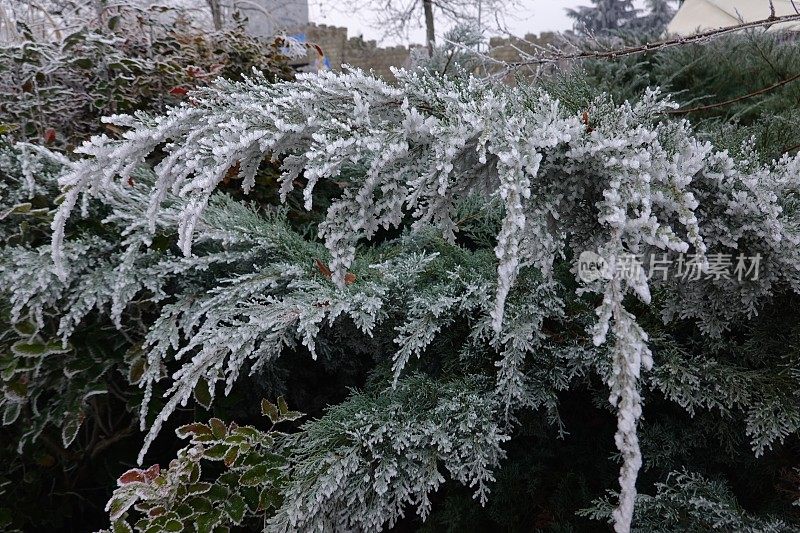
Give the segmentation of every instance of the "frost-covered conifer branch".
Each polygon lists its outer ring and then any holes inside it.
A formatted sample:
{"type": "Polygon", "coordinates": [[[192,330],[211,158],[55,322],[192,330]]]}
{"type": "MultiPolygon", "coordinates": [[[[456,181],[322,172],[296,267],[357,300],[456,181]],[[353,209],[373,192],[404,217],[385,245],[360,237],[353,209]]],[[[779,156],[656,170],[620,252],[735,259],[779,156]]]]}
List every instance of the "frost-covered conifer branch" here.
{"type": "Polygon", "coordinates": [[[762,455],[777,442],[783,442],[786,437],[800,430],[800,374],[796,370],[800,363],[796,352],[784,349],[792,343],[792,331],[775,331],[766,325],[779,323],[775,315],[756,319],[749,327],[755,329],[752,341],[743,346],[730,345],[727,349],[733,353],[733,358],[694,353],[670,338],[658,338],[653,341],[659,356],[648,384],[651,389],[659,390],[668,398],[685,409],[693,416],[702,409],[717,410],[726,418],[741,413],[756,456],[762,455]],[[749,361],[749,366],[742,362],[749,361]]]}
{"type": "Polygon", "coordinates": [[[407,505],[415,506],[418,515],[424,520],[431,511],[430,494],[438,489],[445,479],[440,470],[442,466],[452,478],[474,490],[474,498],[484,503],[488,495],[488,484],[494,481],[494,470],[505,455],[501,445],[510,438],[496,422],[499,403],[473,380],[440,382],[416,375],[400,381],[397,387],[378,394],[358,394],[331,409],[319,420],[306,423],[288,445],[292,450],[292,461],[288,471],[289,482],[283,505],[268,524],[268,531],[336,531],[351,530],[378,531],[395,525],[407,505]]]}
{"type": "MultiPolygon", "coordinates": [[[[797,531],[797,527],[778,518],[757,516],[743,510],[737,502],[731,489],[726,483],[706,478],[699,474],[682,470],[670,472],[663,482],[656,483],[656,493],[652,495],[639,495],[637,499],[636,526],[633,531],[642,532],[666,533],[696,529],[731,531],[755,533],[769,531],[791,533],[797,531]]],[[[608,497],[593,501],[593,507],[579,511],[580,515],[609,520],[614,509],[608,497]]]]}
{"type": "MultiPolygon", "coordinates": [[[[151,382],[161,377],[158,362],[174,349],[176,358],[192,357],[176,374],[168,406],[151,429],[149,443],[168,411],[187,399],[200,379],[225,380],[229,389],[246,359],[270,361],[285,347],[300,343],[313,352],[320,324],[346,314],[368,335],[380,317],[386,285],[368,278],[348,288],[347,270],[357,263],[357,243],[373,238],[380,229],[404,226],[407,213],[413,218],[412,233],[434,226],[448,241],[456,238],[458,206],[477,196],[496,201],[503,211],[496,239],[494,302],[474,327],[504,353],[497,390],[509,401],[519,397],[524,379],[516,368],[538,341],[538,332],[516,327],[508,316],[521,273],[532,268],[550,285],[554,263],[568,252],[595,251],[613,268],[613,277],[586,284],[581,290],[603,295],[592,334],[598,346],[611,334],[611,402],[619,409],[617,444],[623,456],[621,503],[615,515],[617,531],[628,531],[632,517],[636,474],[641,462],[635,427],[641,412],[638,388],[641,368],[651,366],[646,334],[622,303],[627,292],[650,304],[650,288],[642,275],[623,276],[616,268],[626,254],[693,253],[705,268],[708,250],[730,249],[763,250],[771,266],[789,266],[797,257],[797,222],[784,207],[798,190],[798,158],[787,157],[767,166],[735,158],[694,137],[687,121],[660,122],[664,110],[676,107],[651,90],[638,102],[615,105],[607,98],[597,98],[580,114],[569,112],[545,91],[499,86],[473,78],[447,78],[424,72],[399,72],[396,86],[355,71],[301,76],[297,83],[269,84],[257,74],[242,83],[219,81],[161,117],[111,117],[108,122],[130,128],[120,140],[97,136],[77,151],[87,157],[73,164],[60,180],[67,194],[53,223],[53,256],[59,277],[67,277],[63,248],[64,225],[81,196],[103,198],[120,186],[157,149],[164,150],[147,203],[145,224],[131,220],[143,245],[156,227],[168,197],[178,199],[168,211],[184,255],[191,257],[193,243],[201,243],[209,201],[219,183],[235,172],[246,192],[252,188],[259,165],[266,159],[280,163],[282,197],[300,184],[307,210],[314,204],[314,187],[322,180],[334,180],[345,188],[333,202],[318,230],[329,255],[334,286],[308,275],[308,256],[267,255],[266,271],[229,278],[239,301],[222,300],[222,289],[197,299],[183,299],[167,308],[151,332],[151,382]],[[279,287],[290,292],[272,294],[279,287]]],[[[416,298],[407,323],[398,330],[397,376],[411,356],[420,354],[453,313],[481,309],[463,294],[488,289],[484,283],[466,284],[460,292],[448,286],[416,298]]],[[[749,304],[747,312],[756,313],[760,300],[776,287],[799,288],[797,262],[753,285],[732,280],[687,286],[664,285],[672,301],[703,301],[715,291],[728,291],[749,304]]],[[[557,313],[558,304],[529,321],[538,329],[543,315],[557,313]]],[[[717,318],[723,328],[737,310],[717,318]]],[[[680,311],[686,316],[698,317],[697,308],[680,311]]]]}

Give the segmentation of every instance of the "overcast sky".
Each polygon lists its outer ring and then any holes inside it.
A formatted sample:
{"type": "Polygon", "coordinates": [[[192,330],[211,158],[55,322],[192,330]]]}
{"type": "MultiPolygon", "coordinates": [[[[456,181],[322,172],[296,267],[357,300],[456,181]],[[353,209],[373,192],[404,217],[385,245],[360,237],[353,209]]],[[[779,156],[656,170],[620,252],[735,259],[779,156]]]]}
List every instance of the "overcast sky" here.
{"type": "MultiPolygon", "coordinates": [[[[589,4],[587,0],[516,0],[516,8],[510,10],[513,14],[505,17],[505,25],[511,33],[522,36],[527,33],[538,33],[551,30],[555,31],[569,29],[572,22],[565,16],[565,8],[589,4]]],[[[395,38],[383,38],[382,30],[374,28],[368,11],[354,12],[350,9],[344,9],[342,0],[309,0],[311,21],[316,23],[347,27],[351,36],[362,35],[367,39],[375,39],[386,45],[392,44],[423,43],[425,30],[421,27],[411,32],[409,40],[399,40],[395,38]]]]}

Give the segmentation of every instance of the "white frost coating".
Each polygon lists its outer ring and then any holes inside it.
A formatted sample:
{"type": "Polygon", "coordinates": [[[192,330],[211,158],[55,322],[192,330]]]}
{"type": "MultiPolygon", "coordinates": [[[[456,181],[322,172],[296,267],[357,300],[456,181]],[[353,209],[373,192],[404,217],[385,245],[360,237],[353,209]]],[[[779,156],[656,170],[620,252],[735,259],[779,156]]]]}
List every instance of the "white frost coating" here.
{"type": "MultiPolygon", "coordinates": [[[[179,229],[181,250],[188,256],[209,198],[219,181],[237,165],[245,190],[252,186],[255,169],[264,157],[281,161],[282,198],[305,178],[304,202],[308,209],[314,204],[313,186],[321,180],[335,180],[344,188],[318,229],[330,254],[330,267],[339,292],[320,286],[302,292],[302,301],[269,301],[217,347],[210,341],[224,335],[225,310],[212,307],[213,294],[201,309],[173,307],[152,330],[151,368],[157,369],[166,351],[180,347],[167,332],[178,330],[191,337],[178,354],[197,359],[175,375],[169,405],[185,402],[199,377],[224,380],[229,388],[245,359],[270,360],[287,344],[300,342],[313,352],[319,324],[343,313],[360,317],[367,331],[380,315],[380,293],[363,293],[359,302],[346,293],[345,275],[355,259],[358,241],[372,239],[381,228],[398,227],[410,213],[415,231],[434,225],[447,240],[455,238],[457,206],[475,195],[496,200],[505,207],[495,250],[498,261],[494,301],[486,325],[502,355],[499,390],[508,400],[521,397],[523,356],[534,346],[537,333],[506,317],[521,268],[536,267],[549,280],[552,265],[567,249],[596,251],[613,265],[625,254],[658,251],[693,252],[704,265],[707,248],[735,247],[743,235],[759,237],[752,242],[787,260],[784,271],[797,273],[797,235],[785,224],[773,190],[796,188],[800,158],[785,158],[772,166],[754,169],[694,138],[687,122],[656,122],[671,105],[649,90],[639,103],[616,106],[601,97],[582,113],[569,112],[545,92],[502,86],[472,78],[454,80],[429,74],[398,72],[398,84],[394,86],[358,71],[299,76],[298,82],[270,84],[259,75],[238,84],[224,81],[192,94],[192,105],[177,106],[161,117],[111,117],[107,121],[132,128],[120,140],[97,136],[77,150],[88,157],[73,164],[59,181],[67,194],[55,219],[52,252],[60,278],[65,279],[63,227],[80,196],[103,196],[119,177],[124,180],[160,145],[166,156],[157,166],[147,216],[152,230],[165,198],[172,193],[181,200],[172,220],[179,229]],[[328,294],[332,307],[321,312],[311,294],[328,294]]],[[[593,336],[599,346],[612,332],[610,400],[618,409],[617,445],[622,454],[620,505],[614,515],[617,531],[627,531],[632,518],[636,476],[642,461],[635,430],[642,408],[637,387],[641,369],[652,365],[645,334],[621,302],[628,291],[649,304],[649,286],[642,276],[614,276],[582,288],[604,295],[593,336]]],[[[399,374],[410,356],[420,353],[443,324],[438,318],[448,307],[468,305],[444,290],[436,308],[421,298],[411,319],[419,326],[399,330],[395,371],[399,374]]],[[[255,279],[231,280],[254,292],[255,279]]],[[[766,281],[753,289],[753,297],[770,292],[766,281]]],[[[168,412],[164,412],[148,436],[149,443],[168,412]]],[[[704,300],[696,291],[681,298],[704,300]]],[[[156,374],[145,376],[145,384],[160,379],[156,374]]],[[[271,280],[288,277],[277,271],[271,280]]]]}
{"type": "Polygon", "coordinates": [[[613,514],[615,532],[626,533],[630,531],[636,495],[636,481],[638,472],[642,464],[642,458],[636,428],[642,412],[640,395],[637,387],[641,369],[650,370],[652,366],[652,356],[647,344],[647,335],[636,322],[634,316],[623,308],[622,304],[625,280],[619,275],[615,275],[606,285],[602,303],[596,311],[599,318],[598,322],[594,327],[593,343],[597,346],[605,343],[610,324],[613,320],[614,343],[611,348],[612,360],[612,372],[608,383],[611,390],[609,400],[617,409],[618,426],[615,436],[615,442],[623,461],[619,478],[620,488],[619,503],[613,514]]]}
{"type": "Polygon", "coordinates": [[[466,382],[449,383],[432,390],[430,384],[416,377],[403,382],[395,389],[376,399],[359,395],[332,409],[326,416],[323,424],[312,423],[304,426],[306,433],[297,439],[291,474],[282,504],[274,516],[268,519],[265,531],[280,533],[303,531],[382,531],[393,526],[404,516],[408,507],[416,507],[416,513],[424,520],[430,513],[432,504],[430,497],[446,480],[443,471],[447,471],[450,478],[473,490],[473,498],[485,504],[491,482],[495,481],[494,470],[505,455],[500,445],[510,439],[494,416],[498,406],[495,401],[466,382]],[[318,452],[323,445],[329,453],[318,452]]]}

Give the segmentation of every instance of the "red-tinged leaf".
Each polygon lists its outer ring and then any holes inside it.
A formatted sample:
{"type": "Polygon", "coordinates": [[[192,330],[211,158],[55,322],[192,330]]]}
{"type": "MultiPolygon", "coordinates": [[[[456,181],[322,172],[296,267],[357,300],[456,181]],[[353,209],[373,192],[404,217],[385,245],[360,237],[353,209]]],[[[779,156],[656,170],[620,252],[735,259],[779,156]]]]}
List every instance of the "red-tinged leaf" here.
{"type": "Polygon", "coordinates": [[[55,129],[51,128],[49,128],[45,131],[43,139],[45,143],[48,144],[52,144],[56,139],[56,133],[55,129]]]}
{"type": "Polygon", "coordinates": [[[217,418],[211,418],[209,421],[209,425],[211,429],[213,435],[216,439],[220,439],[224,438],[227,433],[227,428],[224,422],[217,418]]]}
{"type": "Polygon", "coordinates": [[[208,425],[200,423],[189,423],[191,424],[184,425],[178,428],[176,431],[177,436],[181,438],[186,438],[191,435],[201,436],[202,435],[211,435],[212,433],[211,429],[208,425]]]}
{"type": "Polygon", "coordinates": [[[314,260],[317,268],[322,274],[325,277],[329,279],[332,277],[332,272],[325,263],[320,260],[315,258],[314,260]]]}
{"type": "MultiPolygon", "coordinates": [[[[328,266],[323,262],[315,257],[314,261],[316,267],[325,278],[330,279],[332,278],[332,273],[328,266]]],[[[355,282],[357,278],[352,272],[347,272],[344,279],[347,286],[355,282]]]]}
{"type": "Polygon", "coordinates": [[[135,482],[145,482],[146,480],[144,472],[140,469],[132,469],[127,471],[120,476],[117,481],[120,486],[123,485],[135,482]]]}
{"type": "Polygon", "coordinates": [[[143,472],[144,476],[147,481],[151,481],[157,477],[160,473],[160,464],[154,464],[143,472]]]}
{"type": "Polygon", "coordinates": [[[238,178],[240,170],[240,164],[241,163],[237,162],[227,170],[224,176],[222,181],[223,185],[227,185],[231,180],[238,178]]]}
{"type": "Polygon", "coordinates": [[[113,133],[117,135],[121,135],[124,131],[123,129],[116,126],[112,124],[104,124],[104,128],[110,132],[113,133]]]}
{"type": "Polygon", "coordinates": [[[158,506],[151,508],[147,513],[149,517],[154,518],[155,518],[162,515],[166,513],[166,508],[162,506],[158,506]]]}
{"type": "Polygon", "coordinates": [[[169,93],[176,96],[182,96],[187,94],[189,90],[184,87],[180,86],[177,86],[170,89],[169,93]]]}

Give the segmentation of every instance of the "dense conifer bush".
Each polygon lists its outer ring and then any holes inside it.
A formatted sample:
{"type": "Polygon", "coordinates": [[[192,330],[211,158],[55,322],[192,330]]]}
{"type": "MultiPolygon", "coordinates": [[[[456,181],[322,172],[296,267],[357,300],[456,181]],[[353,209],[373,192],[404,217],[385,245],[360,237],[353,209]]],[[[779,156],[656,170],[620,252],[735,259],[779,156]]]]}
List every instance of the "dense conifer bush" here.
{"type": "MultiPolygon", "coordinates": [[[[103,471],[90,473],[103,487],[93,501],[108,499],[106,526],[115,531],[254,530],[284,531],[503,530],[796,531],[800,528],[798,430],[800,426],[800,158],[767,142],[759,122],[771,118],[752,109],[729,134],[732,117],[721,114],[695,124],[678,115],[695,97],[643,87],[626,95],[601,81],[641,65],[586,65],[536,86],[508,86],[469,74],[470,57],[458,57],[443,76],[435,61],[386,82],[362,72],[304,74],[286,82],[255,72],[199,88],[165,111],[106,117],[107,131],[86,141],[69,157],[36,144],[7,142],[1,146],[3,239],[0,272],[7,307],[2,341],[3,414],[19,463],[72,476],[89,459],[103,457],[103,471]],[[683,266],[682,276],[655,274],[651,268],[660,260],[683,266]],[[592,275],[579,266],[587,251],[601,268],[592,275]]],[[[659,84],[676,91],[673,75],[653,74],[659,84]]],[[[7,509],[9,528],[28,525],[7,509]]],[[[13,483],[23,476],[12,465],[4,476],[13,483]]],[[[792,108],[776,99],[773,115],[792,108]]]]}

